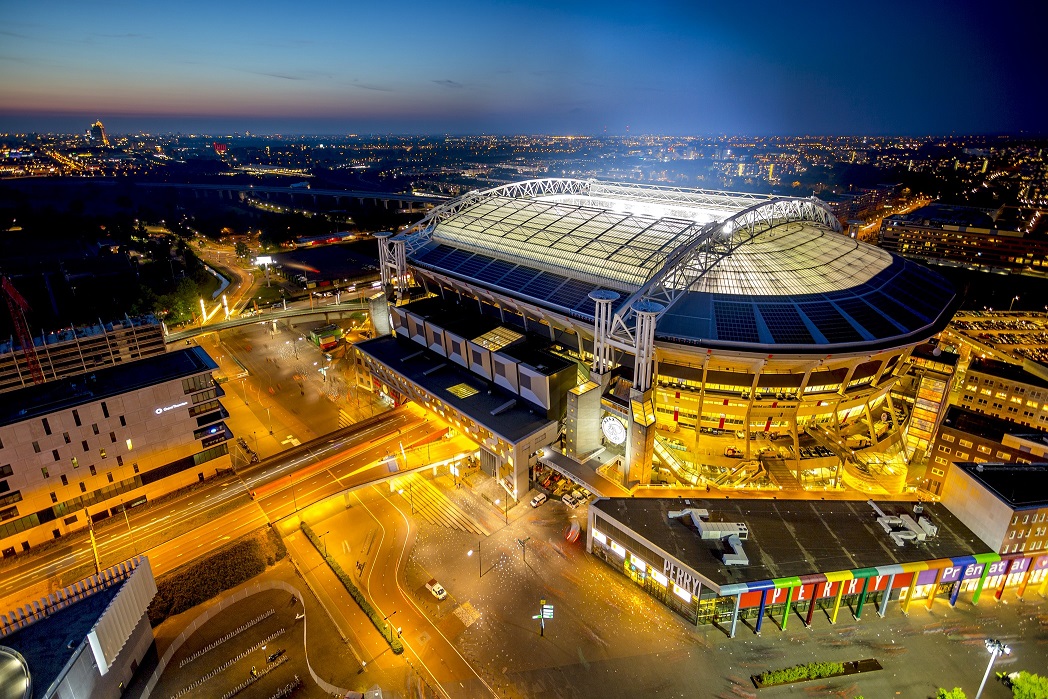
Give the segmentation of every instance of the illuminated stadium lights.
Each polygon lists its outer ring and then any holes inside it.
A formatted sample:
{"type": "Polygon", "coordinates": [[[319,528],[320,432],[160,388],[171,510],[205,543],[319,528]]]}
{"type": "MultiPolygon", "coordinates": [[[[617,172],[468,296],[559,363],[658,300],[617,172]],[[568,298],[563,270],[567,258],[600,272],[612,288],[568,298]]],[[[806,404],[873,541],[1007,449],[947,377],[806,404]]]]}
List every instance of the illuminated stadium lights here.
{"type": "MultiPolygon", "coordinates": [[[[867,487],[897,489],[905,480],[905,467],[865,450],[903,430],[888,390],[908,365],[910,351],[943,328],[957,304],[954,291],[945,280],[924,267],[841,234],[841,225],[820,200],[561,179],[531,180],[470,194],[439,207],[406,231],[379,241],[383,282],[402,302],[393,312],[394,332],[545,409],[549,419],[563,421],[565,453],[580,459],[604,447],[603,460],[620,456],[626,484],[650,482],[653,457],[681,484],[700,484],[714,473],[698,454],[723,454],[730,445],[745,460],[770,451],[787,463],[770,485],[799,490],[802,470],[837,471],[832,459],[844,459],[867,487]],[[512,347],[477,342],[494,326],[515,331],[591,369],[563,394],[530,391],[534,379],[517,377],[501,355],[512,347]],[[820,424],[827,439],[815,456],[800,452],[808,430],[820,424]],[[621,445],[600,430],[605,416],[620,420],[627,434],[621,445]],[[429,296],[446,311],[436,315],[431,306],[401,305],[410,296],[429,296]],[[698,445],[706,439],[737,432],[739,444],[698,445]],[[491,351],[491,362],[474,360],[469,352],[491,351]],[[774,445],[756,443],[774,433],[786,440],[774,445]],[[407,290],[406,279],[420,287],[407,290]]],[[[539,456],[514,462],[518,483],[539,456]]]]}

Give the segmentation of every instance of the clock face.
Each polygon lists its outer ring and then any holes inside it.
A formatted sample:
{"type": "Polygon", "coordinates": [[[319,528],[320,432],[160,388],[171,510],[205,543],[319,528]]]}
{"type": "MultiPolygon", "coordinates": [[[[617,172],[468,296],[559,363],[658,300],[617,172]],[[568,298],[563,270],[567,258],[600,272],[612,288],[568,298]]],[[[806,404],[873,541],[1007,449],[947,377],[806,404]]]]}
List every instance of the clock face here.
{"type": "Polygon", "coordinates": [[[603,418],[601,422],[601,429],[604,436],[613,444],[620,445],[626,441],[627,435],[626,429],[622,422],[616,417],[610,415],[603,418]]]}

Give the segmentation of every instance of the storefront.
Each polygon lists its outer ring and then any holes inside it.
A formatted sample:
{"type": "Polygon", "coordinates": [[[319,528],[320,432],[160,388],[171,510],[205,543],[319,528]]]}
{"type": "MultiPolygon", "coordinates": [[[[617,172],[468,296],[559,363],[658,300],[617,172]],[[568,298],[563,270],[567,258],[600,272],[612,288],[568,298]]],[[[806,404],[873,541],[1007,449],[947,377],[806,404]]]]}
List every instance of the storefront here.
{"type": "Polygon", "coordinates": [[[843,608],[857,620],[872,610],[883,617],[895,602],[904,614],[913,605],[956,604],[962,597],[977,605],[982,596],[1024,595],[1032,584],[1043,594],[1048,582],[1048,553],[1005,557],[966,545],[975,538],[945,507],[925,505],[916,521],[906,513],[914,503],[879,503],[876,512],[864,503],[811,501],[740,501],[604,498],[590,505],[587,550],[692,624],[719,624],[734,636],[740,619],[751,620],[750,626],[759,634],[768,618],[784,631],[794,616],[807,626],[823,619],[835,624],[843,608]],[[877,517],[904,523],[892,533],[907,532],[906,521],[933,531],[917,547],[906,535],[881,545],[889,537],[877,517]],[[868,567],[833,571],[833,563],[848,560],[874,563],[868,567]],[[946,554],[927,560],[925,553],[946,554]],[[816,572],[821,563],[828,572],[816,572]]]}

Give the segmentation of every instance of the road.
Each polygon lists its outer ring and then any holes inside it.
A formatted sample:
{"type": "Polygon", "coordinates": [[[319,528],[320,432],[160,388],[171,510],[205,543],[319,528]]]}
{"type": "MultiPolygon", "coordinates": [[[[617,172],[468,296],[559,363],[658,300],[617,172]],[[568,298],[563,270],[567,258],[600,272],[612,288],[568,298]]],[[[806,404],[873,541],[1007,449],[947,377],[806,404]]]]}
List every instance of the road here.
{"type": "MultiPolygon", "coordinates": [[[[225,475],[188,494],[166,499],[151,507],[130,509],[124,522],[115,516],[97,531],[98,551],[103,567],[125,559],[136,552],[148,554],[155,574],[160,575],[268,522],[268,517],[283,517],[293,513],[296,505],[304,507],[344,488],[390,475],[387,469],[364,468],[388,450],[399,450],[402,441],[437,437],[446,428],[433,421],[426,422],[419,412],[401,409],[373,418],[294,449],[237,474],[225,475]],[[307,473],[301,491],[289,489],[291,475],[302,468],[307,473]],[[273,484],[255,503],[248,496],[249,491],[273,484]]],[[[66,583],[77,577],[72,572],[91,567],[92,551],[85,536],[78,536],[41,551],[40,555],[18,557],[0,570],[0,607],[7,608],[66,583]]]]}
{"type": "MultiPolygon", "coordinates": [[[[327,540],[329,552],[344,569],[351,572],[376,609],[391,624],[389,633],[400,633],[408,660],[425,668],[431,678],[453,699],[497,696],[444,633],[445,624],[433,622],[415,602],[404,576],[405,558],[415,543],[416,526],[406,510],[407,504],[402,497],[390,494],[388,487],[373,486],[355,490],[339,510],[315,525],[327,540]]],[[[384,669],[383,652],[376,652],[375,641],[385,644],[372,625],[360,625],[355,605],[348,606],[339,600],[342,586],[325,569],[314,569],[324,595],[332,597],[324,603],[340,628],[350,630],[363,648],[379,661],[378,667],[384,669]]],[[[450,608],[457,603],[449,597],[443,604],[450,608]]],[[[291,531],[289,523],[283,527],[286,536],[291,531]]]]}

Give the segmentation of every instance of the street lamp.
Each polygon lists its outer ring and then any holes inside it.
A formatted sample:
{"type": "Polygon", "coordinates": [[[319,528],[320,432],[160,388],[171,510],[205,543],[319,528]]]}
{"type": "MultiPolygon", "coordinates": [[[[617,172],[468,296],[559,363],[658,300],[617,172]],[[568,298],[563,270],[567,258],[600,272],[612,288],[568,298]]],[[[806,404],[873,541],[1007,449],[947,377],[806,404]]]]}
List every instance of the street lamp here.
{"type": "Polygon", "coordinates": [[[985,645],[990,654],[990,660],[979,688],[974,699],[979,699],[982,693],[987,680],[991,672],[994,663],[998,656],[1010,654],[1011,649],[1001,641],[997,639],[986,639],[985,645]]]}
{"type": "MultiPolygon", "coordinates": [[[[392,641],[392,629],[391,624],[389,624],[387,620],[398,612],[396,610],[382,618],[384,623],[385,621],[386,628],[389,634],[389,640],[392,641]]],[[[399,630],[398,635],[399,637],[399,630]]]]}
{"type": "Polygon", "coordinates": [[[1009,311],[1012,311],[1013,305],[1014,307],[1014,302],[1020,298],[1017,294],[1016,296],[1014,296],[1010,303],[1009,307],[1009,311]]]}
{"type": "MultiPolygon", "coordinates": [[[[482,540],[478,540],[477,552],[478,558],[478,569],[479,577],[483,577],[482,554],[482,540]]],[[[473,555],[474,551],[471,549],[467,551],[467,557],[471,557],[473,555]]]]}
{"type": "Polygon", "coordinates": [[[324,554],[326,558],[328,554],[327,551],[326,542],[323,538],[331,532],[328,530],[318,536],[323,544],[324,554]]]}

